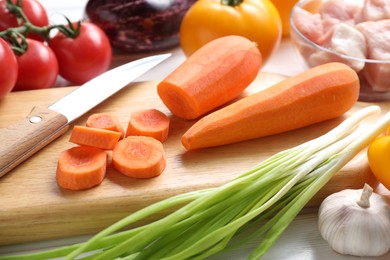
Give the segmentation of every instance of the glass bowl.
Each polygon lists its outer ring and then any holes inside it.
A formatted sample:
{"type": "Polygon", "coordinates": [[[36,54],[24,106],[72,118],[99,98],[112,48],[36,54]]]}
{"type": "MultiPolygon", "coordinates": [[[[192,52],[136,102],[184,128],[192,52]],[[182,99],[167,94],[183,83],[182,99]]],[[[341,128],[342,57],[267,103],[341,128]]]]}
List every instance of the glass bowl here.
{"type": "Polygon", "coordinates": [[[311,40],[300,31],[295,23],[295,16],[303,14],[297,9],[301,8],[313,14],[317,15],[320,9],[321,5],[324,1],[318,0],[300,0],[293,8],[290,17],[290,37],[292,42],[295,46],[303,60],[305,64],[308,68],[330,62],[341,62],[348,65],[357,72],[360,80],[360,90],[359,101],[383,101],[390,100],[390,60],[375,60],[366,58],[356,57],[346,55],[314,42],[311,40]]]}

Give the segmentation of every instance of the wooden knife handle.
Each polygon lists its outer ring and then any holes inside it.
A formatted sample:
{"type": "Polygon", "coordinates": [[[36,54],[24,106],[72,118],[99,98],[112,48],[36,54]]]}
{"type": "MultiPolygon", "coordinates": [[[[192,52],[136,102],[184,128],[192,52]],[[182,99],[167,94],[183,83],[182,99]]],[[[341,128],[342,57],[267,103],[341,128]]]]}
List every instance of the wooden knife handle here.
{"type": "Polygon", "coordinates": [[[65,116],[57,112],[50,110],[45,107],[35,107],[26,118],[16,123],[5,128],[0,129],[0,177],[1,177],[49,143],[64,133],[65,133],[68,128],[68,121],[65,116]]]}

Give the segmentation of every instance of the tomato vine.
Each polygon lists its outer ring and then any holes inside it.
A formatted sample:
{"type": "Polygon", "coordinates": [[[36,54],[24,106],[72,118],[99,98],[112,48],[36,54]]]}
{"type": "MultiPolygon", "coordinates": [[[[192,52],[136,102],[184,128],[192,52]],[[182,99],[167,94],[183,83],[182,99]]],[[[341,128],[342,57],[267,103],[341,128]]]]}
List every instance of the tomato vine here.
{"type": "Polygon", "coordinates": [[[18,22],[18,27],[11,27],[5,30],[0,32],[0,37],[11,43],[11,47],[15,54],[20,55],[26,52],[27,46],[26,37],[31,33],[39,35],[46,41],[50,41],[50,34],[53,29],[56,29],[67,37],[72,38],[76,38],[79,34],[81,25],[81,21],[78,22],[76,27],[66,16],[65,18],[67,22],[67,26],[60,24],[49,25],[41,27],[37,26],[30,22],[29,18],[25,14],[22,8],[22,0],[17,0],[15,4],[10,0],[6,0],[6,7],[10,13],[14,14],[18,22]]]}
{"type": "Polygon", "coordinates": [[[17,66],[12,66],[13,74],[18,76],[16,82],[0,78],[0,99],[6,95],[9,91],[26,90],[52,87],[60,76],[71,83],[82,84],[107,70],[111,62],[112,50],[108,37],[98,26],[87,21],[80,21],[72,22],[64,15],[66,22],[62,24],[49,24],[48,16],[44,7],[36,0],[0,0],[0,40],[8,43],[0,46],[3,52],[7,54],[7,59],[0,60],[0,68],[6,66],[9,60],[17,60],[17,66]]]}

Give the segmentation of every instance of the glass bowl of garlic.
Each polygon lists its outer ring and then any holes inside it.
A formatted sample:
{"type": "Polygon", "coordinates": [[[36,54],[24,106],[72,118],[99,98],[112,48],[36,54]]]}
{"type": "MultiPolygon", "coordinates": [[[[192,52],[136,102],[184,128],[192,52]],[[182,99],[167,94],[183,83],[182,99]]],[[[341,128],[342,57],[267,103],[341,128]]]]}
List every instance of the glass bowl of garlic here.
{"type": "Polygon", "coordinates": [[[301,0],[293,7],[290,17],[290,38],[308,68],[331,62],[341,62],[346,64],[356,71],[360,80],[360,101],[381,101],[390,100],[390,11],[390,1],[350,0],[301,0]]]}

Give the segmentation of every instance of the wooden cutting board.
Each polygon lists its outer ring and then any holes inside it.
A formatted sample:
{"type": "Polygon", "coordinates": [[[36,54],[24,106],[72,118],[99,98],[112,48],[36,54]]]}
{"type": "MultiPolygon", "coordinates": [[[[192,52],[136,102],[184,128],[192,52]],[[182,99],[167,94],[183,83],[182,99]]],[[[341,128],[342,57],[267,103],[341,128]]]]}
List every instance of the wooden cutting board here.
{"type": "MultiPolygon", "coordinates": [[[[60,189],[55,182],[56,163],[60,152],[75,145],[68,142],[70,131],[53,142],[6,175],[0,179],[0,244],[11,244],[93,233],[129,214],[147,205],[179,193],[220,185],[239,175],[273,154],[323,134],[341,122],[342,118],[332,120],[301,129],[277,135],[220,147],[188,152],[181,146],[180,137],[194,122],[180,119],[172,115],[163,104],[156,93],[157,82],[138,82],[130,85],[79,119],[74,124],[83,125],[90,114],[96,112],[110,112],[117,116],[126,128],[131,111],[147,108],[157,108],[171,117],[171,129],[169,138],[164,144],[167,160],[167,168],[161,176],[147,180],[132,179],[124,176],[109,167],[106,178],[100,186],[84,191],[71,191],[60,189]]],[[[49,105],[75,88],[73,87],[11,93],[0,103],[0,127],[5,127],[26,116],[34,105],[49,105]]],[[[367,164],[364,150],[344,167],[311,202],[308,206],[318,206],[325,196],[345,188],[361,188],[364,182],[375,184],[367,164]]],[[[258,77],[243,94],[247,95],[280,81],[284,77],[274,74],[260,73],[258,77]]],[[[368,105],[367,103],[357,103],[352,111],[368,105]]],[[[389,106],[386,102],[383,106],[386,110],[389,106]]]]}

